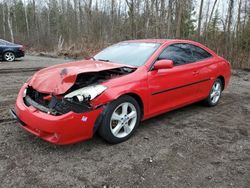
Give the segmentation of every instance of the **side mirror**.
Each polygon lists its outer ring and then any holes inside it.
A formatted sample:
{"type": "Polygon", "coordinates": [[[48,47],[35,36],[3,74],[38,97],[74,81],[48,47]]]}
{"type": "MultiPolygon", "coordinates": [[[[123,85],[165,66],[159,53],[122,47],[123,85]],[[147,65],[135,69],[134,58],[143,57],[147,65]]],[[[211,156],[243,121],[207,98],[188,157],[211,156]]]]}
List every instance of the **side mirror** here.
{"type": "Polygon", "coordinates": [[[173,61],[171,60],[161,60],[157,61],[154,65],[154,70],[166,69],[170,69],[173,68],[174,64],[173,66],[173,61]]]}

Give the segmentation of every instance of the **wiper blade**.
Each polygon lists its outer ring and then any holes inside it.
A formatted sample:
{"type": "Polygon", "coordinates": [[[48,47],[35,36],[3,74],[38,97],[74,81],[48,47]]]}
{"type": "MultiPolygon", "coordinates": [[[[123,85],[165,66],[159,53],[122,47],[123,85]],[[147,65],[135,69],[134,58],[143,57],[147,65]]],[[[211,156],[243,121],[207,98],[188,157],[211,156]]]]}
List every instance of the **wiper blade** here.
{"type": "Polygon", "coordinates": [[[110,60],[106,59],[96,59],[99,61],[110,62],[110,60]]]}

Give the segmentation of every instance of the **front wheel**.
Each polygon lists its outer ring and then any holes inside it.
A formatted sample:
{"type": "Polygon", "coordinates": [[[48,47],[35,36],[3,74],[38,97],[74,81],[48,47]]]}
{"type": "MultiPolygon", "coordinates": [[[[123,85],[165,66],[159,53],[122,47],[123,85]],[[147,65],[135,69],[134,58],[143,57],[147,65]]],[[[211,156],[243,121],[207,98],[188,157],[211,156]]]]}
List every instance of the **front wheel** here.
{"type": "Polygon", "coordinates": [[[4,55],[4,60],[10,62],[14,61],[15,59],[15,54],[12,52],[6,52],[4,55]]]}
{"type": "Polygon", "coordinates": [[[222,83],[221,79],[216,79],[210,91],[208,98],[204,101],[205,103],[205,105],[212,107],[212,106],[216,106],[218,103],[221,97],[222,89],[222,83]]]}
{"type": "Polygon", "coordinates": [[[126,95],[121,97],[115,101],[114,101],[107,106],[107,112],[105,115],[101,125],[98,131],[102,138],[104,138],[107,142],[115,144],[118,143],[122,142],[126,140],[130,137],[131,137],[134,132],[138,126],[140,121],[141,115],[141,111],[140,106],[139,106],[137,101],[132,97],[126,95]]]}

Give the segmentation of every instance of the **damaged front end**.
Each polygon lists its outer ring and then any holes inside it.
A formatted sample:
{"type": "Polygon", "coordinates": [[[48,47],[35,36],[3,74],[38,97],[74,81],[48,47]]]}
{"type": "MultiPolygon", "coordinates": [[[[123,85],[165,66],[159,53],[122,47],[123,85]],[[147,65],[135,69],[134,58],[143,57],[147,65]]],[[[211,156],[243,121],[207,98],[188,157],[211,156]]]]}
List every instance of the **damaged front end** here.
{"type": "Polygon", "coordinates": [[[63,96],[57,96],[50,94],[41,93],[35,90],[31,87],[29,86],[26,90],[26,96],[24,96],[24,102],[26,106],[32,106],[41,111],[52,115],[60,115],[65,114],[71,111],[78,113],[86,112],[91,110],[92,109],[89,103],[86,101],[79,103],[75,102],[72,100],[65,99],[63,96]]]}
{"type": "Polygon", "coordinates": [[[131,73],[136,69],[133,68],[121,67],[118,68],[96,72],[90,72],[78,74],[75,83],[63,94],[55,94],[52,92],[40,92],[32,87],[32,85],[29,85],[24,92],[23,99],[26,106],[32,106],[41,111],[45,113],[50,114],[56,116],[68,113],[68,112],[72,111],[76,113],[81,113],[93,110],[95,107],[91,106],[91,101],[105,91],[108,88],[102,84],[103,82],[117,77],[131,73]]]}

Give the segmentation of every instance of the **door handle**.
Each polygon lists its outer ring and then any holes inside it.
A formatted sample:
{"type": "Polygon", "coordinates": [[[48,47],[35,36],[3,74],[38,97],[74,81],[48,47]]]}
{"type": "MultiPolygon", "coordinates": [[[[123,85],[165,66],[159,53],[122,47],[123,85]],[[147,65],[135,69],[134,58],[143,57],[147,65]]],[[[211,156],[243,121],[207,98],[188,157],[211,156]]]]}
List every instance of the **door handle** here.
{"type": "Polygon", "coordinates": [[[193,75],[198,75],[199,73],[199,71],[193,71],[193,75]]]}

